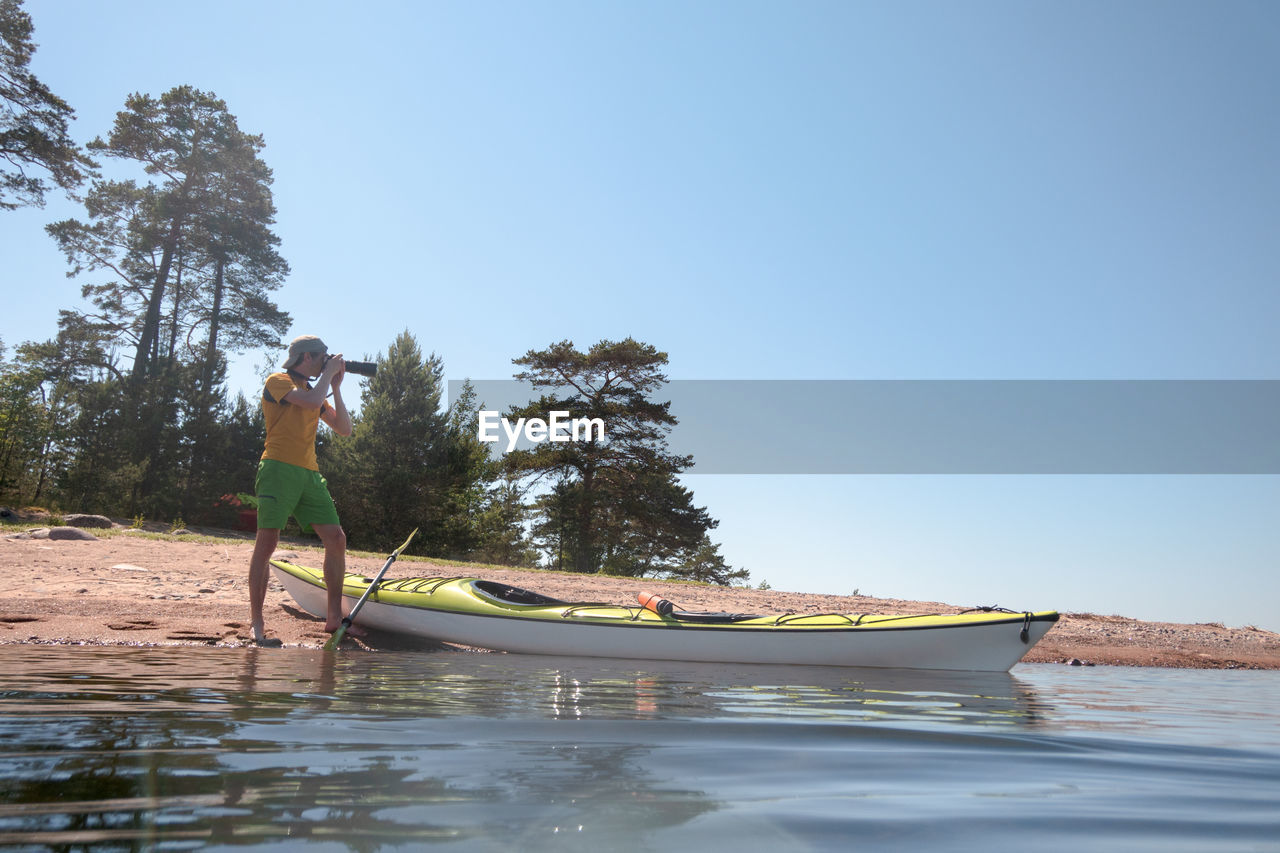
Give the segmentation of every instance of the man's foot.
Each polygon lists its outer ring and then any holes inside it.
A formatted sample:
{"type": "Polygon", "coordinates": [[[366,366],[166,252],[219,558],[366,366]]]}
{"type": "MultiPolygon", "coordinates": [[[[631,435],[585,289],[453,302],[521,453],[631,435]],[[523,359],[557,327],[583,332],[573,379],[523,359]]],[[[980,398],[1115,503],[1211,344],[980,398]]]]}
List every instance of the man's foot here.
{"type": "Polygon", "coordinates": [[[263,628],[256,626],[253,629],[254,642],[257,646],[267,648],[278,648],[283,646],[283,641],[277,638],[267,636],[263,628]]]}

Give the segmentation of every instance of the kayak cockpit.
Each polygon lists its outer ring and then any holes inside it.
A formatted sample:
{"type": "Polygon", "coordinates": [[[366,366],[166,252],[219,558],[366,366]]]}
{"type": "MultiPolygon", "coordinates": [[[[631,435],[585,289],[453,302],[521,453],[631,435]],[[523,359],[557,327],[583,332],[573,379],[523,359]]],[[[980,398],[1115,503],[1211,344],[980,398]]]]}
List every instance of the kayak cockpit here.
{"type": "Polygon", "coordinates": [[[570,603],[535,592],[503,583],[485,580],[474,580],[471,585],[474,591],[482,597],[504,604],[547,607],[560,606],[566,606],[570,603]]]}

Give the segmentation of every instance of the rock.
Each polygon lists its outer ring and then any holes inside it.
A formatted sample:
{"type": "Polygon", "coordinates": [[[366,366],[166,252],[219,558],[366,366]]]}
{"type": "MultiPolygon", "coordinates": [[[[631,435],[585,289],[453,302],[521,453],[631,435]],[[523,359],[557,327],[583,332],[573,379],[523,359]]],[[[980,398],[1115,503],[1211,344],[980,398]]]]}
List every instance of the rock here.
{"type": "Polygon", "coordinates": [[[32,528],[16,534],[12,534],[9,538],[20,539],[50,539],[50,528],[32,528]]]}
{"type": "Polygon", "coordinates": [[[64,516],[64,521],[66,525],[79,528],[97,528],[108,529],[114,525],[111,520],[105,516],[89,514],[71,514],[64,516]]]}
{"type": "Polygon", "coordinates": [[[78,540],[95,541],[99,539],[92,534],[76,527],[64,526],[49,528],[48,535],[49,540],[78,540]]]}

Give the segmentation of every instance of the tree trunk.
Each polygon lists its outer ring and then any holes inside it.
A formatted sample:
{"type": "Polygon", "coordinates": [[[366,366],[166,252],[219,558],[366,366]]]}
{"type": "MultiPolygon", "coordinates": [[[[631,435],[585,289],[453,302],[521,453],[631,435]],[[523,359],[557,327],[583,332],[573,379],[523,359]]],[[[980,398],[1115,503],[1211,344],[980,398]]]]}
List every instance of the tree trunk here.
{"type": "Polygon", "coordinates": [[[179,329],[178,319],[181,315],[181,305],[183,298],[183,273],[184,269],[183,254],[180,247],[177,252],[177,268],[173,276],[174,280],[173,291],[173,310],[169,333],[169,341],[167,351],[167,360],[171,365],[176,363],[177,342],[179,329]]]}
{"type": "Polygon", "coordinates": [[[218,351],[217,346],[224,286],[224,260],[220,255],[216,262],[213,300],[208,339],[205,355],[204,373],[201,390],[206,394],[211,393],[214,373],[214,366],[218,351]]]}
{"type": "Polygon", "coordinates": [[[593,489],[594,471],[588,466],[582,472],[582,483],[578,514],[577,546],[575,550],[575,571],[582,573],[594,573],[599,568],[595,563],[593,541],[593,489]]]}
{"type": "Polygon", "coordinates": [[[170,232],[165,241],[161,262],[151,293],[141,335],[136,348],[131,380],[139,385],[150,371],[151,355],[158,343],[161,308],[168,277],[181,229],[180,218],[175,217],[172,222],[170,232]]]}

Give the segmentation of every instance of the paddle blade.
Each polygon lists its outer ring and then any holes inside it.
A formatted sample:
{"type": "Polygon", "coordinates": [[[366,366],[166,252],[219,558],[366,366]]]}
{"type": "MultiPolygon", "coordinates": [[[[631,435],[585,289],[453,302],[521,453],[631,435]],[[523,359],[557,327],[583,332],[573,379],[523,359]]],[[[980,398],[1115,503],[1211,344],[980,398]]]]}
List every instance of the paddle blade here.
{"type": "Polygon", "coordinates": [[[323,650],[331,651],[336,649],[344,637],[348,627],[351,623],[349,618],[345,618],[337,629],[333,633],[323,646],[323,650]]]}
{"type": "Polygon", "coordinates": [[[419,531],[419,528],[415,528],[409,535],[403,544],[393,552],[393,558],[398,556],[410,543],[419,531]]]}

